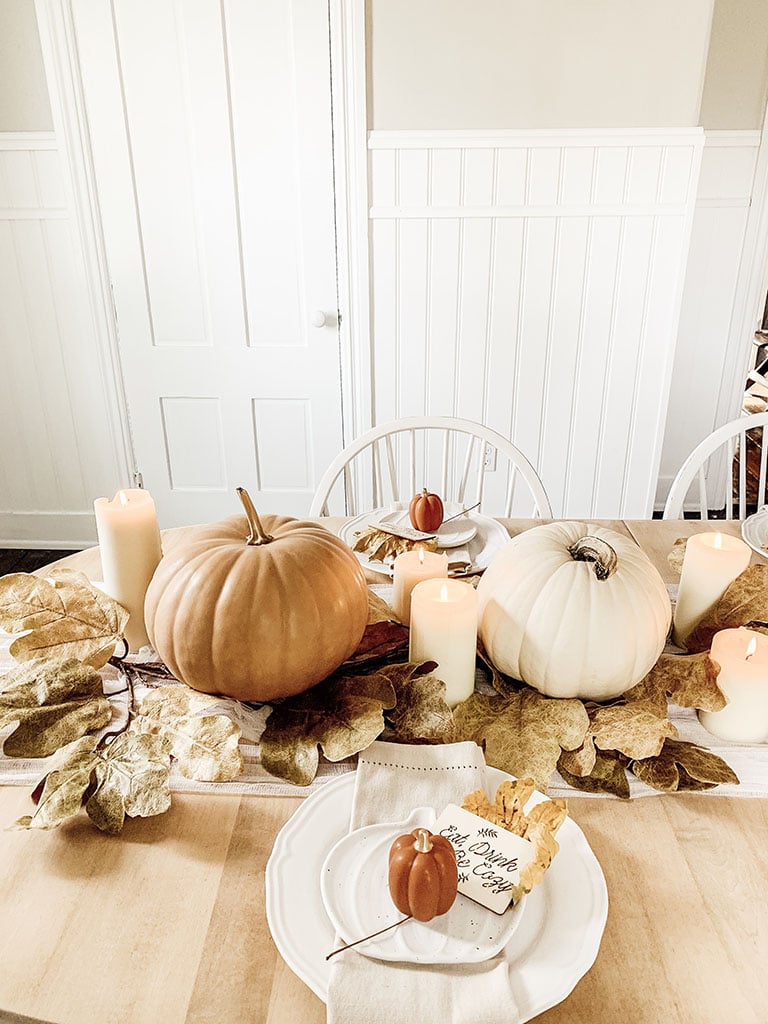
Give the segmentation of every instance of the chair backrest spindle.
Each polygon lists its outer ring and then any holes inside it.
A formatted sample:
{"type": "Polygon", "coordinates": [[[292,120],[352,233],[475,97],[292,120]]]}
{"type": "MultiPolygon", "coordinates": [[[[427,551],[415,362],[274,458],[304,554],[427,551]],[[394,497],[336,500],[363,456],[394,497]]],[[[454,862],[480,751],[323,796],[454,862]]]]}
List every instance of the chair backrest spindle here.
{"type": "Polygon", "coordinates": [[[457,502],[466,506],[491,500],[494,493],[506,495],[503,507],[479,509],[487,514],[511,516],[517,479],[522,479],[533,499],[535,515],[551,518],[552,510],[542,483],[529,461],[508,439],[491,428],[466,420],[450,417],[411,417],[374,428],[350,444],[333,461],[319,482],[309,511],[309,515],[328,514],[330,493],[339,477],[344,483],[347,502],[345,511],[351,515],[360,514],[358,496],[367,493],[366,502],[374,501],[374,508],[408,499],[424,485],[434,491],[436,476],[440,475],[441,497],[450,503],[457,502]],[[486,461],[488,451],[507,459],[508,475],[499,477],[491,488],[486,461]],[[354,460],[371,449],[362,469],[353,470],[354,460]],[[410,494],[401,496],[401,484],[410,487],[410,494]],[[399,457],[408,460],[409,466],[400,468],[399,457]],[[384,483],[387,477],[392,496],[387,496],[384,483]],[[466,449],[459,448],[457,438],[466,441],[466,449]],[[443,445],[433,443],[439,438],[443,445]]]}
{"type": "Polygon", "coordinates": [[[675,519],[683,516],[689,491],[694,481],[698,481],[699,500],[698,511],[702,520],[708,519],[710,511],[716,510],[728,520],[732,520],[735,514],[744,520],[752,507],[762,507],[766,502],[766,485],[768,481],[768,454],[765,447],[765,428],[768,423],[768,411],[737,418],[717,428],[696,446],[685,460],[673,481],[665,505],[663,515],[665,519],[675,519]],[[757,450],[759,444],[759,471],[751,469],[758,464],[757,450]],[[738,471],[734,473],[734,460],[738,457],[738,471]],[[756,494],[751,490],[757,477],[756,494]]]}

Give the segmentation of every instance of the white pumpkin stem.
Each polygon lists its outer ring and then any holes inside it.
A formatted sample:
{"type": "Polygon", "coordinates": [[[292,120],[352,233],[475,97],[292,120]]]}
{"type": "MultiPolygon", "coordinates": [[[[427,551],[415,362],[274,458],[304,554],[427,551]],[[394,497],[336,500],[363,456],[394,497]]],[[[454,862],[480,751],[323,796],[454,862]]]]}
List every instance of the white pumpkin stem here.
{"type": "Polygon", "coordinates": [[[248,492],[243,487],[237,487],[236,490],[243,506],[250,530],[249,536],[245,542],[249,545],[259,545],[271,542],[274,538],[265,532],[257,511],[248,492]]]}
{"type": "Polygon", "coordinates": [[[594,536],[586,535],[568,548],[570,554],[575,560],[592,562],[595,575],[600,580],[605,580],[615,573],[618,567],[618,557],[613,547],[605,541],[594,536]]]}
{"type": "Polygon", "coordinates": [[[432,849],[433,846],[431,834],[427,829],[422,828],[418,830],[414,845],[415,850],[420,853],[429,853],[432,849]]]}

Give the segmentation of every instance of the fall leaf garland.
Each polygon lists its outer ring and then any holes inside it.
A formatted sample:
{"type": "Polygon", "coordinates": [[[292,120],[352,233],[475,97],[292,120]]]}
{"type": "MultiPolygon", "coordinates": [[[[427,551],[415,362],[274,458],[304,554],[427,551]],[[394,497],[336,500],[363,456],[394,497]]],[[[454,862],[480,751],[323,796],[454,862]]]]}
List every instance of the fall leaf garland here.
{"type": "MultiPolygon", "coordinates": [[[[555,769],[575,788],[629,797],[628,771],[660,790],[704,789],[738,779],[723,760],[695,745],[681,742],[667,715],[669,699],[682,706],[717,710],[725,705],[716,683],[717,670],[706,652],[688,656],[663,656],[643,681],[609,704],[547,698],[523,684],[502,676],[479,651],[489,670],[494,693],[477,693],[451,712],[437,666],[389,662],[404,655],[409,631],[397,622],[385,602],[371,594],[368,629],[352,660],[315,688],[272,705],[261,740],[261,765],[276,776],[305,787],[315,778],[321,752],[331,762],[349,758],[380,736],[402,742],[446,742],[469,739],[483,744],[488,763],[520,777],[529,776],[545,791],[555,769]]],[[[53,828],[84,806],[91,819],[106,832],[120,832],[125,818],[162,813],[170,804],[169,774],[173,762],[186,777],[206,781],[229,781],[241,774],[240,726],[217,707],[221,699],[193,691],[173,680],[163,666],[138,667],[111,657],[126,623],[126,612],[79,573],[54,569],[47,580],[16,573],[0,579],[0,626],[11,632],[25,632],[11,644],[11,652],[21,664],[1,679],[0,727],[17,723],[5,739],[4,754],[16,757],[51,757],[35,813],[19,820],[19,828],[53,828]],[[98,669],[111,659],[118,662],[128,682],[130,705],[126,721],[113,731],[94,735],[112,722],[114,706],[104,695],[98,669]],[[133,681],[152,686],[141,702],[134,700],[133,681]]],[[[758,581],[751,579],[716,614],[733,617],[745,614],[758,581]]]]}

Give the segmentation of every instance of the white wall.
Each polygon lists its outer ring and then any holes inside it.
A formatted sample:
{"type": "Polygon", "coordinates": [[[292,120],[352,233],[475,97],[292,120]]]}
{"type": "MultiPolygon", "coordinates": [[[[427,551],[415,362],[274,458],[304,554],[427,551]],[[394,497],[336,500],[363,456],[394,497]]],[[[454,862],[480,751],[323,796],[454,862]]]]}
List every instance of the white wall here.
{"type": "MultiPolygon", "coordinates": [[[[751,336],[733,345],[731,330],[760,138],[758,131],[710,132],[706,134],[680,320],[656,504],[662,508],[675,474],[690,451],[717,426],[717,412],[728,401],[722,389],[730,387],[733,376],[729,363],[735,360],[744,360],[753,340],[751,336]]],[[[725,414],[724,420],[738,415],[738,395],[733,395],[735,407],[725,414]]]]}
{"type": "Polygon", "coordinates": [[[472,0],[369,0],[370,61],[369,66],[370,110],[369,127],[378,130],[659,127],[697,126],[714,0],[472,0]]]}
{"type": "Polygon", "coordinates": [[[702,103],[700,123],[707,130],[745,130],[762,128],[768,90],[768,2],[764,0],[715,0],[715,4],[702,103]]]}
{"type": "Polygon", "coordinates": [[[120,464],[107,405],[114,388],[103,372],[89,298],[89,287],[77,225],[68,208],[66,171],[53,133],[0,133],[0,460],[0,546],[81,547],[96,541],[92,499],[127,483],[117,470],[120,464]]]}
{"type": "Polygon", "coordinates": [[[34,0],[0,0],[0,132],[49,130],[53,127],[35,13],[34,0]]]}

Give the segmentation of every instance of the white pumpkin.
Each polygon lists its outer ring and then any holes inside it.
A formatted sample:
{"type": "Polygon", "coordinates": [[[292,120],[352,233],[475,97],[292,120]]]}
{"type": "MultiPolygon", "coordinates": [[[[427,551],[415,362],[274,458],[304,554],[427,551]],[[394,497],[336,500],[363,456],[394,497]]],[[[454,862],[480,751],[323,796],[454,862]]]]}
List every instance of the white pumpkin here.
{"type": "Polygon", "coordinates": [[[478,585],[479,635],[493,664],[505,674],[522,680],[547,696],[608,700],[622,693],[642,679],[658,659],[664,647],[671,621],[671,606],[664,582],[652,563],[632,539],[609,529],[572,522],[541,525],[513,538],[494,559],[478,585]]]}

